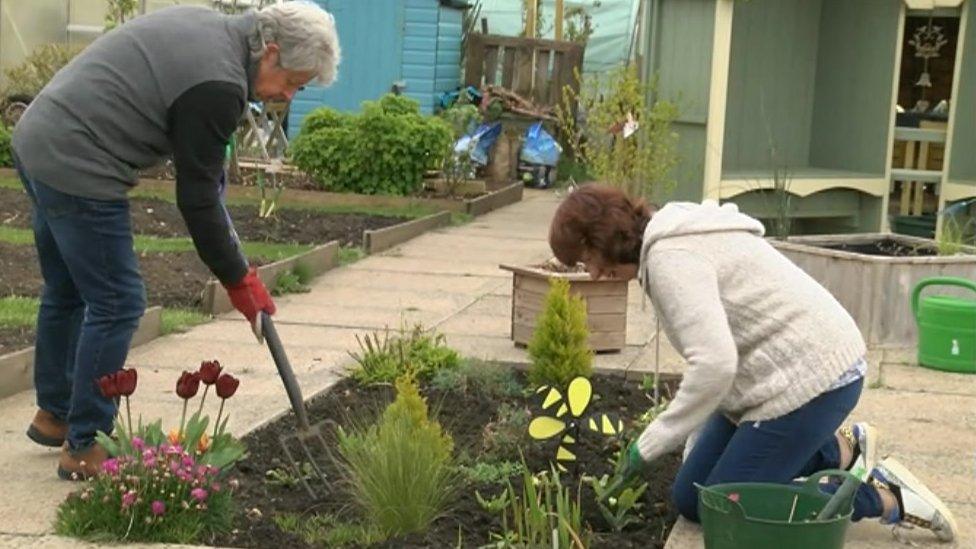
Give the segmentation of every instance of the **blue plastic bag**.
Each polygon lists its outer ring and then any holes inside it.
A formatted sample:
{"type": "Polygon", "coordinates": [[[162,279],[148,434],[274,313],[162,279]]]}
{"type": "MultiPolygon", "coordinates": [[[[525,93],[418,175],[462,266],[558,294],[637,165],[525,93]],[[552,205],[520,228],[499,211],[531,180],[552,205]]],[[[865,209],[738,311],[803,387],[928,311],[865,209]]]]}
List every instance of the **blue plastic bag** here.
{"type": "Polygon", "coordinates": [[[501,122],[493,122],[495,123],[482,124],[476,128],[473,132],[460,138],[455,144],[454,149],[455,154],[463,154],[467,152],[474,163],[483,166],[487,165],[489,154],[494,144],[501,132],[501,122]]]}
{"type": "Polygon", "coordinates": [[[547,132],[542,127],[542,122],[537,122],[529,127],[526,133],[525,139],[519,159],[526,163],[554,167],[557,165],[562,151],[561,147],[555,139],[547,132]]]}

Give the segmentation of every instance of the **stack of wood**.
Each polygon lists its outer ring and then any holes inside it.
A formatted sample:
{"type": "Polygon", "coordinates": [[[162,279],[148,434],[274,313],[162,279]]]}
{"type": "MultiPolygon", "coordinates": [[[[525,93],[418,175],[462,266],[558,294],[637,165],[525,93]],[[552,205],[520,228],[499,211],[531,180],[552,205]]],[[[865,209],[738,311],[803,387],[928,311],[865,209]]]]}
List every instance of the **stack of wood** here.
{"type": "Polygon", "coordinates": [[[488,84],[483,90],[482,111],[486,112],[491,109],[493,100],[499,102],[503,111],[517,114],[532,118],[552,121],[556,120],[554,108],[550,106],[540,106],[516,93],[501,86],[488,84]]]}

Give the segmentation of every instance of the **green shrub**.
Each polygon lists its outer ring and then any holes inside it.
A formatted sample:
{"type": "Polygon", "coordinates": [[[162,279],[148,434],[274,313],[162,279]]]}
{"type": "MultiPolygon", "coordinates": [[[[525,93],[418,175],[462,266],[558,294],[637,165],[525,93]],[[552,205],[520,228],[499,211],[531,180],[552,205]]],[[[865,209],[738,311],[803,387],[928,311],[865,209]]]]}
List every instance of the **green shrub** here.
{"type": "Polygon", "coordinates": [[[469,359],[462,362],[459,368],[449,368],[437,370],[431,377],[430,386],[440,391],[466,394],[472,392],[492,398],[509,397],[515,397],[521,395],[524,389],[515,372],[511,367],[495,363],[469,359]]]}
{"type": "Polygon", "coordinates": [[[354,505],[359,508],[363,520],[387,537],[425,531],[433,520],[442,514],[453,495],[458,476],[452,460],[453,440],[437,422],[429,419],[426,401],[420,394],[415,380],[409,375],[396,380],[397,398],[384,412],[376,425],[350,432],[340,429],[338,435],[338,447],[345,486],[354,505]]]}
{"type": "Polygon", "coordinates": [[[451,142],[451,130],[448,124],[440,118],[421,115],[417,101],[401,96],[387,95],[379,101],[367,101],[363,103],[362,113],[357,115],[342,115],[330,110],[313,112],[299,136],[292,142],[291,154],[294,164],[310,175],[322,186],[331,191],[370,194],[406,195],[415,193],[421,189],[425,170],[440,167],[451,142]]]}
{"type": "Polygon", "coordinates": [[[84,47],[53,43],[40,46],[33,50],[22,63],[5,71],[7,85],[3,92],[7,96],[23,95],[31,97],[35,97],[48,83],[58,71],[70,62],[84,47]]]}
{"type": "Polygon", "coordinates": [[[482,438],[483,451],[488,456],[494,458],[508,459],[517,456],[521,449],[531,442],[527,432],[531,417],[530,411],[526,407],[507,403],[503,403],[498,408],[496,417],[484,427],[482,438]]]}
{"type": "Polygon", "coordinates": [[[513,476],[522,474],[524,470],[524,465],[520,462],[506,461],[493,461],[487,462],[482,461],[469,465],[460,465],[458,469],[462,476],[468,483],[476,485],[493,484],[503,484],[513,476]]]}
{"type": "Polygon", "coordinates": [[[13,167],[13,160],[11,144],[11,133],[9,129],[2,125],[0,125],[0,167],[13,167]]]}
{"type": "Polygon", "coordinates": [[[389,330],[384,331],[381,338],[380,333],[367,334],[364,338],[356,337],[360,347],[360,353],[349,353],[358,364],[351,374],[354,379],[363,384],[376,383],[391,383],[404,374],[411,373],[421,380],[427,381],[437,372],[443,370],[454,370],[461,366],[461,358],[457,352],[446,345],[446,340],[444,335],[426,331],[422,325],[418,324],[409,329],[403,328],[397,335],[391,335],[389,330]]]}
{"type": "Polygon", "coordinates": [[[550,289],[546,297],[544,308],[538,319],[535,331],[528,347],[528,351],[532,362],[528,375],[530,382],[536,385],[552,385],[564,389],[574,377],[580,376],[591,377],[593,353],[588,344],[588,332],[586,305],[581,296],[570,295],[570,287],[567,280],[553,277],[550,283],[550,289]]]}

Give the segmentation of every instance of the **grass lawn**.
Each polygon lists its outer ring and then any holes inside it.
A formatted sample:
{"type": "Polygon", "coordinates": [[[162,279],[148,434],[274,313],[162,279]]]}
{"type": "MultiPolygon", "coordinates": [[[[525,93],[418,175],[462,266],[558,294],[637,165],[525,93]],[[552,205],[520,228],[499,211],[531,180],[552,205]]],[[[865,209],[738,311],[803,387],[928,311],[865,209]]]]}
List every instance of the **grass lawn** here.
{"type": "MultiPolygon", "coordinates": [[[[39,299],[32,297],[8,296],[0,298],[0,328],[35,327],[39,303],[39,299]]],[[[211,321],[211,316],[197,311],[185,309],[171,309],[167,308],[162,310],[162,334],[168,334],[183,331],[191,327],[211,321]]]]}

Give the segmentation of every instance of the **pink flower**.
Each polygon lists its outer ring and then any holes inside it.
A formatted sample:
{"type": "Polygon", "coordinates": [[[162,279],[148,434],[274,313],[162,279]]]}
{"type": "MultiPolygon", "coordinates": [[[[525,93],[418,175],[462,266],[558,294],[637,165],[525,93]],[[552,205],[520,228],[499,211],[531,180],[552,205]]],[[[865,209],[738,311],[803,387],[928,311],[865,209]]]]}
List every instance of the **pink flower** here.
{"type": "Polygon", "coordinates": [[[164,447],[164,450],[167,455],[182,455],[183,451],[182,447],[178,444],[169,445],[164,447]]]}
{"type": "Polygon", "coordinates": [[[129,490],[122,497],[122,509],[124,510],[131,506],[135,503],[136,499],[136,492],[129,490]]]}
{"type": "Polygon", "coordinates": [[[119,474],[119,461],[114,458],[105,460],[102,464],[102,468],[104,472],[112,476],[115,476],[119,474]]]}
{"type": "Polygon", "coordinates": [[[196,488],[191,491],[190,495],[199,502],[205,501],[208,495],[207,491],[201,488],[196,488]]]}
{"type": "Polygon", "coordinates": [[[192,457],[188,455],[184,455],[182,458],[182,464],[184,467],[191,468],[194,464],[195,463],[192,457]]]}
{"type": "Polygon", "coordinates": [[[134,437],[130,440],[132,445],[135,450],[140,452],[145,449],[145,444],[143,440],[139,437],[134,437]]]}
{"type": "Polygon", "coordinates": [[[151,511],[154,516],[162,516],[165,512],[165,503],[159,500],[154,500],[151,505],[151,511]]]}

